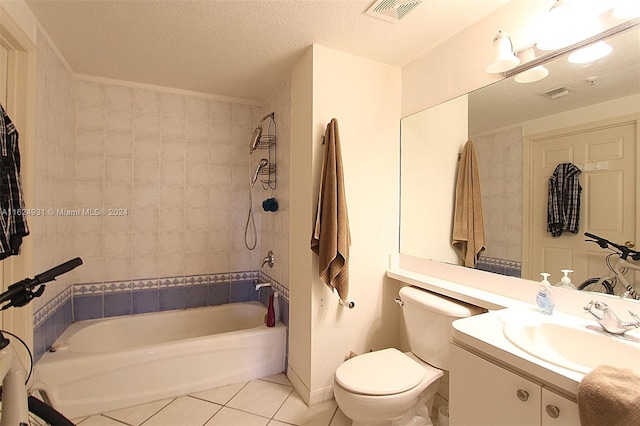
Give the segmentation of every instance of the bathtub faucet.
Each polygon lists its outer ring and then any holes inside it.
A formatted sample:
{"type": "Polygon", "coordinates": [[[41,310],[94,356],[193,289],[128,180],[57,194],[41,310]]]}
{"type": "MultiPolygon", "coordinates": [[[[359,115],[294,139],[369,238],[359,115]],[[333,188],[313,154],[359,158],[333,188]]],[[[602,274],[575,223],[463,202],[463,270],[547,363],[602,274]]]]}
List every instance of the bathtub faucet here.
{"type": "Polygon", "coordinates": [[[271,287],[271,283],[269,282],[257,283],[256,281],[255,289],[257,292],[260,288],[265,287],[271,287]]]}

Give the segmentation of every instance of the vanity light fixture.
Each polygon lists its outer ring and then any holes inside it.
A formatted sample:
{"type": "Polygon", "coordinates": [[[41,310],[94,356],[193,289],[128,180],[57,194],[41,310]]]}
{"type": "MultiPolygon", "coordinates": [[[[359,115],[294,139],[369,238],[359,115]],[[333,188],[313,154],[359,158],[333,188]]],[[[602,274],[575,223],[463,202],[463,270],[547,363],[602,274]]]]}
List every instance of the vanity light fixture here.
{"type": "Polygon", "coordinates": [[[640,1],[636,0],[617,0],[614,8],[612,13],[615,18],[620,19],[631,19],[640,17],[640,1]]]}
{"type": "Polygon", "coordinates": [[[484,69],[489,73],[501,73],[509,70],[520,64],[520,59],[515,55],[510,38],[501,31],[499,31],[493,41],[493,50],[494,56],[492,62],[484,69]]]}
{"type": "Polygon", "coordinates": [[[599,41],[589,45],[575,51],[569,55],[568,60],[570,63],[577,64],[582,64],[592,62],[602,58],[606,56],[612,52],[612,47],[603,41],[599,41]]]}
{"type": "MultiPolygon", "coordinates": [[[[538,81],[543,79],[549,75],[549,70],[542,65],[539,65],[532,68],[526,70],[516,75],[515,81],[519,83],[530,83],[538,81]]],[[[521,58],[523,64],[535,60],[535,54],[533,46],[531,46],[521,51],[519,55],[521,58]]]]}
{"type": "Polygon", "coordinates": [[[588,13],[586,7],[574,7],[568,0],[556,0],[543,20],[542,33],[536,45],[538,49],[547,51],[560,49],[571,45],[594,35],[599,31],[599,26],[594,16],[588,13]]]}

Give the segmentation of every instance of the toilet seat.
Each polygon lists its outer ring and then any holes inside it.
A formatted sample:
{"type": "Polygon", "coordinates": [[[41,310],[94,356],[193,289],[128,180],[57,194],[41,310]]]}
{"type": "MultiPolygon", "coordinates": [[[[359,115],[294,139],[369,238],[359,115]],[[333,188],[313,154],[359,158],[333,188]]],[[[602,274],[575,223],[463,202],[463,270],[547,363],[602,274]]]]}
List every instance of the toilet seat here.
{"type": "Polygon", "coordinates": [[[423,366],[395,348],[389,348],[382,350],[367,353],[350,359],[338,367],[335,374],[335,379],[338,384],[347,391],[360,394],[377,396],[398,394],[409,390],[420,384],[425,378],[427,371],[423,366]]]}

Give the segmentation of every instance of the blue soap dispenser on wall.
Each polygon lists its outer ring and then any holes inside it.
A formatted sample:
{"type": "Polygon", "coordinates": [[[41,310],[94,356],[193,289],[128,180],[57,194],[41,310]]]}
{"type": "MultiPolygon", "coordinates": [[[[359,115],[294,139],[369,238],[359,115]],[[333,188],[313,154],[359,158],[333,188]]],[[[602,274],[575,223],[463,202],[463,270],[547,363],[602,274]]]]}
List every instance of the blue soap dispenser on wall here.
{"type": "Polygon", "coordinates": [[[540,284],[537,294],[536,299],[536,303],[540,312],[544,314],[551,315],[555,306],[555,303],[550,283],[547,278],[551,275],[547,273],[541,273],[543,279],[540,284]]]}

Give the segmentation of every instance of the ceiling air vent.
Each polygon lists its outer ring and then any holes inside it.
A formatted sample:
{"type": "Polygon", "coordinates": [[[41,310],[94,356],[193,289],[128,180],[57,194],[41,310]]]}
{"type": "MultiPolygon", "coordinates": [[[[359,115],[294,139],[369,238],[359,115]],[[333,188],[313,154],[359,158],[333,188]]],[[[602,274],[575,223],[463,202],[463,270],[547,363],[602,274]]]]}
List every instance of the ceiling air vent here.
{"type": "Polygon", "coordinates": [[[561,87],[553,89],[552,89],[548,91],[541,93],[540,94],[550,99],[555,99],[569,94],[571,90],[567,87],[561,87]]]}
{"type": "Polygon", "coordinates": [[[376,0],[369,8],[366,13],[366,14],[389,22],[396,23],[402,19],[411,11],[423,1],[421,0],[376,0]]]}

